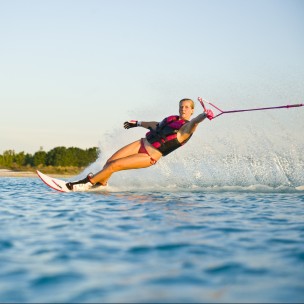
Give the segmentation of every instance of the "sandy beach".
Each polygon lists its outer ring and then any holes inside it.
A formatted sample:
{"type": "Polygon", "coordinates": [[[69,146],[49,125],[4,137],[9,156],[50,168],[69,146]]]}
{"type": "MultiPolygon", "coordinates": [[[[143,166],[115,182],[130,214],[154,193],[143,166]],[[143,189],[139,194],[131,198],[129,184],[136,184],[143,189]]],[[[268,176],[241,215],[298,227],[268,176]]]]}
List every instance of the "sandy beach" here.
{"type": "Polygon", "coordinates": [[[7,169],[0,169],[0,177],[37,177],[36,173],[35,172],[25,171],[14,171],[7,169]]]}
{"type": "MultiPolygon", "coordinates": [[[[0,169],[0,177],[38,177],[36,173],[35,172],[27,171],[15,171],[7,169],[0,169]]],[[[59,177],[69,177],[72,175],[58,174],[50,174],[50,176],[61,178],[59,177]]]]}

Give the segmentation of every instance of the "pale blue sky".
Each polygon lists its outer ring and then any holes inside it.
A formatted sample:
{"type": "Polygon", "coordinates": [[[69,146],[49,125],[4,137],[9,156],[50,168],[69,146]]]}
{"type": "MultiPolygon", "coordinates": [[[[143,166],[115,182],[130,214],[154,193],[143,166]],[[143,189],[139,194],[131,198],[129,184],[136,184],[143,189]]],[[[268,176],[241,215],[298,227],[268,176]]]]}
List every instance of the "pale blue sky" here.
{"type": "Polygon", "coordinates": [[[0,132],[0,153],[10,148],[16,151],[35,152],[42,146],[46,151],[60,145],[86,148],[98,145],[105,133],[111,133],[112,128],[120,128],[125,120],[131,119],[148,120],[159,120],[167,115],[177,113],[177,101],[185,97],[196,98],[202,96],[228,108],[270,106],[304,102],[304,1],[285,0],[224,1],[182,0],[69,0],[35,0],[0,0],[0,103],[1,109],[0,132]]]}

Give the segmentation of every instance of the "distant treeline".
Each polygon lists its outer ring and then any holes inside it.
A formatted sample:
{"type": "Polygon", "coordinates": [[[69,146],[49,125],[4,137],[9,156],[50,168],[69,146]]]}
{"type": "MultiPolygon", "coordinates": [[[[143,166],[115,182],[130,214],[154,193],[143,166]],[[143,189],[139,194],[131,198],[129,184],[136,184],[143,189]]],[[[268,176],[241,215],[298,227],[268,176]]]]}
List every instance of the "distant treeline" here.
{"type": "Polygon", "coordinates": [[[37,152],[33,154],[34,155],[22,152],[16,154],[14,150],[9,150],[5,151],[0,157],[0,167],[10,168],[27,167],[42,167],[46,166],[63,167],[84,167],[95,161],[98,156],[98,147],[89,148],[84,150],[76,147],[70,147],[68,148],[60,146],[62,147],[56,147],[48,152],[44,152],[42,148],[37,152]]]}

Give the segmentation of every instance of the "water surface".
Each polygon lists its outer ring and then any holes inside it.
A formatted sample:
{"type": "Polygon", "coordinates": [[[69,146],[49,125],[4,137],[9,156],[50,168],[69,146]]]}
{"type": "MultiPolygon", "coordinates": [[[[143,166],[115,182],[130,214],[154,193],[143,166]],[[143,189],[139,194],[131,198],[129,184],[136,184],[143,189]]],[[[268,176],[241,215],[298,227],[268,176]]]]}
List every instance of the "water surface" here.
{"type": "Polygon", "coordinates": [[[62,194],[49,189],[36,178],[0,178],[0,219],[1,225],[0,248],[0,302],[304,302],[304,194],[300,191],[223,191],[184,190],[126,191],[62,194]]]}

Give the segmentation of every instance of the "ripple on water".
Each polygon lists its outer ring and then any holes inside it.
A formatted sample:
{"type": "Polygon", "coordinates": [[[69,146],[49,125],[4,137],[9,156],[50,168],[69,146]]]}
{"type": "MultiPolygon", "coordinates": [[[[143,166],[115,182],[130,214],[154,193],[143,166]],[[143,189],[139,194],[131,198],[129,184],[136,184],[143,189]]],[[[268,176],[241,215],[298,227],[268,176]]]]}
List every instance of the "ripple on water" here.
{"type": "Polygon", "coordinates": [[[304,261],[303,195],[294,193],[267,193],[211,191],[181,192],[140,192],[90,193],[62,195],[51,190],[32,179],[9,179],[2,182],[3,190],[0,194],[0,219],[1,225],[0,248],[0,302],[7,302],[207,302],[264,302],[303,302],[303,287],[304,275],[301,267],[304,261]]]}

